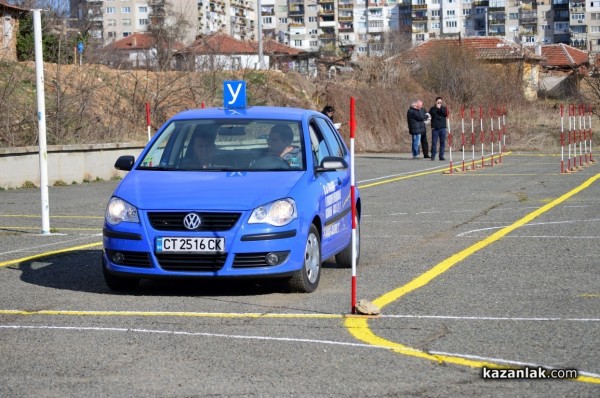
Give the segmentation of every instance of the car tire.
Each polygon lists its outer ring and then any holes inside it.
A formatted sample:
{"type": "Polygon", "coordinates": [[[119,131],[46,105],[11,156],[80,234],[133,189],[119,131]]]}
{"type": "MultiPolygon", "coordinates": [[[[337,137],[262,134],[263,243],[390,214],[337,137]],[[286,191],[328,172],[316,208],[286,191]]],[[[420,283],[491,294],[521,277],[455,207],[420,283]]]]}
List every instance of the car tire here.
{"type": "Polygon", "coordinates": [[[122,291],[133,290],[139,285],[140,279],[136,278],[126,278],[120,277],[110,273],[107,269],[105,263],[106,260],[103,259],[103,267],[102,265],[104,279],[109,288],[114,291],[122,291]]]}
{"type": "MultiPolygon", "coordinates": [[[[337,264],[342,267],[347,268],[352,268],[352,242],[351,240],[345,249],[344,249],[335,256],[337,264]]],[[[356,237],[356,251],[357,249],[356,258],[356,265],[358,265],[360,257],[360,220],[357,214],[356,216],[356,229],[355,233],[356,237]]]]}
{"type": "Polygon", "coordinates": [[[321,269],[321,246],[319,234],[317,229],[314,224],[310,227],[305,246],[303,265],[302,269],[298,270],[289,280],[289,285],[292,290],[297,292],[310,293],[316,290],[319,284],[321,269]]]}

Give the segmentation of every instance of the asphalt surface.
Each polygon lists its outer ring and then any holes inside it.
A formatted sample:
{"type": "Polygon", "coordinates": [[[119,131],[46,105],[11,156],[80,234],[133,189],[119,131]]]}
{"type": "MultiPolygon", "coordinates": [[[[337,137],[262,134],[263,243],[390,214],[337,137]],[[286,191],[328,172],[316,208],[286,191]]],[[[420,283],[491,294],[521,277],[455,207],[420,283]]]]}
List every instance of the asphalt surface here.
{"type": "Polygon", "coordinates": [[[311,294],[288,293],[283,285],[274,281],[234,281],[166,282],[144,281],[137,293],[117,294],[107,288],[101,275],[100,247],[104,208],[117,181],[49,188],[52,235],[41,235],[40,198],[39,189],[0,190],[0,397],[114,396],[141,397],[251,396],[270,397],[290,396],[331,397],[561,396],[600,397],[600,232],[600,165],[593,164],[569,175],[560,174],[560,156],[512,153],[504,155],[501,164],[465,173],[442,174],[449,162],[410,159],[408,154],[358,156],[355,176],[363,199],[361,230],[361,259],[357,275],[358,297],[370,300],[381,308],[381,318],[349,317],[351,304],[350,271],[327,261],[318,290],[311,294]],[[577,369],[577,380],[484,380],[482,367],[577,369]]]}

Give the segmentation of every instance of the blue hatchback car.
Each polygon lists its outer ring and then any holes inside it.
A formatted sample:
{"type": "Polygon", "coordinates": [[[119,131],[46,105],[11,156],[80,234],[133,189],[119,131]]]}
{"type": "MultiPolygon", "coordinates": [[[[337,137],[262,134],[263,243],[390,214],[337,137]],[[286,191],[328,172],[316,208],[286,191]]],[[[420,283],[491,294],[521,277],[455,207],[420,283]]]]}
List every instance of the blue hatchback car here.
{"type": "MultiPolygon", "coordinates": [[[[114,167],[128,172],[114,192],[107,206],[103,231],[103,272],[107,285],[114,290],[133,290],[143,278],[286,278],[292,291],[311,292],[317,288],[320,278],[322,261],[334,257],[340,266],[352,267],[352,229],[350,153],[335,127],[326,116],[312,110],[276,107],[251,107],[246,109],[211,108],[185,111],[170,119],[157,133],[136,161],[133,156],[121,156],[114,167]]],[[[356,189],[356,264],[359,258],[361,198],[356,189]]]]}

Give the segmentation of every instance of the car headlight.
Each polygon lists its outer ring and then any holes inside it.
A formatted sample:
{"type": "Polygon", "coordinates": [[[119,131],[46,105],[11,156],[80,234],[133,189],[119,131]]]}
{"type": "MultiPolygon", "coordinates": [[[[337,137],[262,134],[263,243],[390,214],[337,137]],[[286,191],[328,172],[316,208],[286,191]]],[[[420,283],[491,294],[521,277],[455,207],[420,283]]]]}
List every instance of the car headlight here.
{"type": "Polygon", "coordinates": [[[283,226],[288,224],[293,220],[297,218],[297,212],[294,200],[290,198],[282,199],[260,206],[253,210],[248,223],[264,223],[276,226],[283,226]]]}
{"type": "Polygon", "coordinates": [[[112,197],[109,202],[106,210],[105,217],[107,223],[111,225],[115,225],[120,223],[124,221],[131,222],[139,222],[138,212],[136,207],[121,199],[116,197],[112,197]]]}

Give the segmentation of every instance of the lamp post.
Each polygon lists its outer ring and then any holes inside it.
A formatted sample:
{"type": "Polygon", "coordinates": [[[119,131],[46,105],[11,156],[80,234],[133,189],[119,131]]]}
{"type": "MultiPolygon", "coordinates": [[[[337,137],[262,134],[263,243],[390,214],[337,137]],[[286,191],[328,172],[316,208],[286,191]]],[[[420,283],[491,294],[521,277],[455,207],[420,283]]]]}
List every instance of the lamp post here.
{"type": "Polygon", "coordinates": [[[263,52],[262,31],[262,5],[261,0],[257,0],[258,26],[258,49],[259,65],[259,69],[264,70],[262,69],[267,69],[265,68],[263,52]]]}

